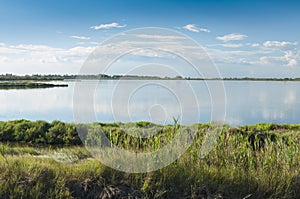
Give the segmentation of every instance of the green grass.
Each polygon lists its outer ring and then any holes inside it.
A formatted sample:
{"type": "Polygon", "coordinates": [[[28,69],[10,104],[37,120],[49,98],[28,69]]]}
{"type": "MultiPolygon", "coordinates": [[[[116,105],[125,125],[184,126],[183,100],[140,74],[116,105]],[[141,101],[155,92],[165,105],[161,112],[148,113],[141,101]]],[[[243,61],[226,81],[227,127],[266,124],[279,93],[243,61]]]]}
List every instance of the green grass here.
{"type": "MultiPolygon", "coordinates": [[[[300,125],[259,124],[240,127],[223,126],[217,145],[204,158],[200,158],[200,149],[204,141],[204,135],[213,128],[211,124],[194,125],[198,129],[192,144],[185,154],[169,166],[153,172],[138,174],[130,174],[108,168],[93,158],[83,146],[74,146],[27,143],[7,142],[0,144],[0,198],[248,198],[300,198],[300,125]]],[[[159,133],[152,137],[140,139],[125,133],[122,127],[126,126],[131,130],[140,130],[140,126],[151,129],[155,124],[140,122],[125,124],[118,123],[110,124],[100,124],[107,136],[111,139],[112,143],[129,150],[138,151],[152,151],[160,148],[172,140],[178,128],[174,126],[159,126],[159,133]]],[[[94,123],[91,127],[96,128],[98,124],[94,123]]]]}
{"type": "Polygon", "coordinates": [[[26,89],[41,88],[45,88],[62,87],[68,87],[68,85],[66,84],[59,84],[43,83],[28,81],[11,81],[9,82],[0,82],[0,89],[26,89]]]}

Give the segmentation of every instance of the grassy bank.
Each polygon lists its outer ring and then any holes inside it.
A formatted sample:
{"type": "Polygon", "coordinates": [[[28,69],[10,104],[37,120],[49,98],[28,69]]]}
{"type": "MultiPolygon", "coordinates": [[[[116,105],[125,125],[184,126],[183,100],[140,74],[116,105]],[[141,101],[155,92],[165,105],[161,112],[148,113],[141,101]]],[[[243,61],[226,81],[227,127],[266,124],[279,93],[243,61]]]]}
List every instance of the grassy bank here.
{"type": "Polygon", "coordinates": [[[62,87],[68,87],[68,85],[66,84],[60,84],[42,83],[37,82],[23,81],[13,81],[9,82],[0,82],[0,89],[26,89],[41,88],[45,88],[62,87]]]}
{"type": "MultiPolygon", "coordinates": [[[[33,122],[24,120],[0,122],[0,137],[2,144],[0,144],[0,198],[153,198],[300,198],[300,125],[289,125],[259,124],[236,128],[224,125],[218,140],[218,143],[206,157],[200,159],[199,152],[204,140],[204,135],[213,128],[211,124],[202,124],[196,125],[195,139],[187,152],[171,165],[157,171],[141,174],[130,174],[110,169],[93,158],[78,139],[75,126],[56,121],[49,123],[41,121],[33,122]]],[[[97,123],[79,127],[88,129],[101,126],[104,132],[114,144],[129,150],[153,150],[162,147],[172,139],[179,126],[159,126],[144,122],[123,124],[119,123],[109,124],[97,123]],[[160,127],[157,135],[148,138],[138,139],[124,132],[125,126],[132,131],[138,131],[140,127],[149,128],[160,127]]],[[[83,142],[89,142],[94,134],[88,131],[83,142]]]]}

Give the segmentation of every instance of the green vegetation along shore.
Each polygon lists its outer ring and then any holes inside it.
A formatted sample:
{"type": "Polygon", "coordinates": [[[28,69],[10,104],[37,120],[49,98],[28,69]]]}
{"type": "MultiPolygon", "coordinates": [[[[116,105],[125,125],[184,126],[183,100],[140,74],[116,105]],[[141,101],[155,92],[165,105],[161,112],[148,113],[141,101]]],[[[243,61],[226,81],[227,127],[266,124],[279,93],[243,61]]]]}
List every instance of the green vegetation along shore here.
{"type": "Polygon", "coordinates": [[[59,84],[41,83],[37,82],[19,81],[15,81],[11,82],[0,82],[0,89],[26,89],[41,88],[45,88],[62,87],[68,87],[68,85],[66,84],[59,84]]]}
{"type": "MultiPolygon", "coordinates": [[[[217,143],[210,153],[203,158],[199,158],[199,151],[204,141],[204,135],[210,132],[215,128],[213,124],[195,124],[195,137],[192,144],[183,156],[169,166],[153,172],[138,174],[130,174],[111,169],[102,164],[92,157],[81,142],[89,143],[96,136],[94,131],[86,131],[83,141],[79,139],[75,125],[58,121],[51,122],[39,121],[16,120],[14,121],[0,122],[0,198],[300,198],[300,125],[255,124],[236,128],[224,125],[217,143]]],[[[126,124],[118,123],[109,124],[97,123],[78,126],[83,129],[96,129],[100,127],[114,145],[130,150],[140,151],[157,150],[173,139],[179,127],[186,128],[185,126],[175,125],[161,126],[146,122],[139,122],[126,124]],[[128,134],[124,131],[125,127],[131,131],[138,131],[141,127],[148,129],[160,129],[156,135],[141,139],[128,134]]]]}
{"type": "Polygon", "coordinates": [[[77,79],[88,80],[197,80],[202,81],[207,80],[207,81],[211,80],[224,81],[300,81],[300,78],[281,78],[263,77],[259,78],[253,77],[230,77],[218,78],[220,77],[212,78],[205,78],[183,77],[179,76],[173,77],[169,77],[149,76],[127,75],[110,75],[104,74],[92,75],[73,75],[69,74],[61,75],[57,74],[41,75],[37,74],[20,76],[19,75],[7,74],[3,74],[1,75],[0,76],[0,81],[13,81],[20,80],[43,81],[54,81],[73,80],[77,79]]]}

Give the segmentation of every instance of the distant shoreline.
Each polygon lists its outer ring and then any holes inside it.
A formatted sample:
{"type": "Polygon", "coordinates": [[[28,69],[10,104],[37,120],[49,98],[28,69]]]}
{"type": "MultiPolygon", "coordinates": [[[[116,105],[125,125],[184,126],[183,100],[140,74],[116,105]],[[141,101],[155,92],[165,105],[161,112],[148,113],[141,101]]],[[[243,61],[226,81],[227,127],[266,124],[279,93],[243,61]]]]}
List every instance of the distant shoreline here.
{"type": "Polygon", "coordinates": [[[9,74],[4,74],[6,75],[0,75],[0,82],[3,81],[16,81],[20,80],[25,81],[23,80],[38,81],[53,81],[76,80],[76,79],[83,80],[187,80],[210,81],[300,81],[300,77],[298,78],[271,78],[267,77],[263,78],[241,77],[236,77],[214,78],[203,78],[183,77],[179,76],[173,77],[169,77],[147,76],[124,75],[111,75],[113,76],[103,74],[95,75],[26,75],[22,76],[9,74]]]}

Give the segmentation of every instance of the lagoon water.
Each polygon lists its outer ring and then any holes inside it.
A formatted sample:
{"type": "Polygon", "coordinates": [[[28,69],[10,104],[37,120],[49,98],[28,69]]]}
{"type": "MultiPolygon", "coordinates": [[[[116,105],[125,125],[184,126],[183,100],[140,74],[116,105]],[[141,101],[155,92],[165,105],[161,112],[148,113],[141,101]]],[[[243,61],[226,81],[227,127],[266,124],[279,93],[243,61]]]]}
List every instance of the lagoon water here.
{"type": "MultiPolygon", "coordinates": [[[[93,117],[87,117],[86,122],[92,122],[96,121],[105,122],[112,122],[149,121],[162,124],[173,123],[173,118],[178,118],[181,124],[190,124],[200,122],[204,123],[213,120],[221,121],[231,125],[241,125],[266,122],[269,123],[300,123],[300,82],[266,81],[224,81],[224,90],[221,91],[213,86],[208,89],[207,82],[203,81],[188,81],[191,90],[187,89],[184,81],[174,81],[160,80],[144,83],[140,80],[130,80],[118,81],[108,80],[104,81],[86,80],[79,81],[61,82],[59,83],[66,83],[70,86],[65,88],[60,87],[56,88],[17,90],[0,90],[0,120],[4,121],[17,119],[42,120],[50,121],[57,120],[68,122],[72,122],[77,121],[78,116],[73,114],[74,110],[82,110],[83,119],[86,113],[84,109],[92,108],[92,113],[93,117]],[[80,86],[80,96],[93,96],[93,104],[85,103],[83,99],[79,105],[74,99],[74,89],[80,86]],[[84,93],[89,91],[88,87],[98,85],[93,93],[84,93]]],[[[219,81],[209,81],[211,85],[220,85],[219,81]]]]}

